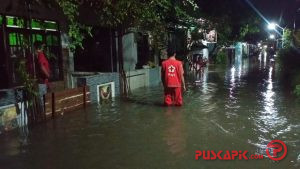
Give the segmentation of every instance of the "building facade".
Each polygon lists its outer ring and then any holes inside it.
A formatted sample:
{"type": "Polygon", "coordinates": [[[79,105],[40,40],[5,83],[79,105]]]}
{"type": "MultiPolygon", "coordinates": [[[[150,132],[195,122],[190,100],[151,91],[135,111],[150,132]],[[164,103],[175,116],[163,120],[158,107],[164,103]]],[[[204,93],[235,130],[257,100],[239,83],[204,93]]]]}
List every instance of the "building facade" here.
{"type": "MultiPolygon", "coordinates": [[[[0,12],[0,131],[5,130],[19,126],[21,116],[17,113],[18,95],[22,86],[18,72],[20,66],[20,62],[35,63],[32,44],[37,41],[41,41],[45,46],[44,50],[50,65],[51,74],[50,81],[51,92],[55,92],[70,88],[75,88],[84,85],[90,86],[91,100],[95,103],[99,102],[101,93],[103,89],[110,89],[113,96],[117,96],[121,93],[120,90],[121,79],[120,75],[119,64],[123,64],[125,72],[126,80],[130,91],[137,88],[157,85],[160,84],[160,70],[157,57],[150,54],[151,53],[147,35],[134,31],[129,31],[124,35],[120,37],[114,30],[91,25],[93,28],[93,36],[85,38],[83,42],[84,49],[77,49],[74,53],[70,51],[68,47],[69,43],[67,33],[68,28],[67,21],[62,11],[58,9],[47,7],[40,4],[33,5],[29,8],[24,2],[17,0],[1,1],[0,12]],[[120,49],[122,53],[123,62],[119,62],[119,57],[120,49]],[[122,42],[122,47],[118,46],[119,37],[122,42]],[[149,66],[149,61],[156,63],[149,66]]],[[[40,91],[41,96],[46,93],[40,91]]]]}

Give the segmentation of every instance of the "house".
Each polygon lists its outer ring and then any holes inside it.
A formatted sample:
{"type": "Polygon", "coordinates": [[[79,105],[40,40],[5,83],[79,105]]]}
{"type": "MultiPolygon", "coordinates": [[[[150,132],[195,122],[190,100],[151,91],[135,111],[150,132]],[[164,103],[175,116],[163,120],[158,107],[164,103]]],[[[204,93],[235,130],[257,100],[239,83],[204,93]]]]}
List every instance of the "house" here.
{"type": "MultiPolygon", "coordinates": [[[[95,103],[101,100],[101,95],[102,89],[111,90],[111,97],[119,95],[121,90],[120,81],[121,77],[120,64],[124,67],[128,91],[141,87],[157,85],[160,83],[160,69],[158,65],[158,57],[150,54],[149,41],[148,35],[135,30],[127,30],[124,35],[119,36],[115,30],[111,29],[98,27],[97,25],[91,25],[93,28],[93,37],[86,38],[83,43],[84,49],[78,49],[74,52],[70,51],[68,47],[69,43],[67,33],[68,24],[66,19],[61,10],[40,5],[32,5],[29,9],[25,1],[11,0],[1,2],[0,11],[0,114],[0,131],[6,128],[13,128],[17,126],[17,122],[20,117],[16,112],[15,103],[18,103],[17,95],[20,95],[21,83],[17,72],[19,60],[24,60],[28,57],[32,57],[31,52],[32,47],[30,42],[42,41],[46,44],[45,49],[51,68],[51,75],[50,82],[52,91],[59,91],[86,85],[90,87],[91,95],[91,100],[95,103]],[[155,63],[153,68],[147,65],[149,60],[155,63]],[[122,46],[117,42],[122,41],[122,46]],[[122,57],[123,62],[120,62],[120,57],[122,57]]],[[[46,91],[40,91],[42,96],[46,91]]]]}
{"type": "MultiPolygon", "coordinates": [[[[22,97],[20,77],[18,73],[19,63],[21,62],[25,62],[28,58],[33,59],[31,52],[32,50],[32,43],[36,41],[43,41],[45,44],[45,51],[49,60],[52,75],[50,80],[52,85],[55,86],[54,90],[62,90],[67,88],[68,67],[70,51],[68,49],[64,31],[66,29],[62,25],[65,21],[61,11],[41,6],[34,6],[30,9],[25,5],[25,1],[10,0],[6,1],[1,1],[0,12],[0,94],[0,130],[7,130],[18,126],[21,118],[22,114],[17,114],[17,110],[15,104],[19,102],[19,98],[22,97]]],[[[45,90],[41,91],[41,95],[45,94],[45,90]]]]}

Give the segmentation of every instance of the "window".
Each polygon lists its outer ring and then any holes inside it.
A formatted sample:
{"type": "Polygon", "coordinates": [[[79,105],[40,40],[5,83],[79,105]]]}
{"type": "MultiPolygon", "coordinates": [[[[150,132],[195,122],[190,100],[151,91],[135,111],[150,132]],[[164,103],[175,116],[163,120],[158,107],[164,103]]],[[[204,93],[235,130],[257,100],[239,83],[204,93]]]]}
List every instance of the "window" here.
{"type": "Polygon", "coordinates": [[[25,20],[21,18],[17,17],[10,16],[6,16],[6,22],[7,22],[6,26],[8,27],[21,28],[25,28],[25,20]]]}
{"type": "Polygon", "coordinates": [[[83,41],[83,45],[84,49],[82,49],[78,48],[75,53],[74,61],[75,71],[92,72],[116,72],[117,70],[116,47],[115,43],[117,42],[113,39],[112,40],[113,31],[110,30],[106,28],[96,27],[92,30],[93,37],[86,36],[88,37],[83,41]]]}
{"type": "MultiPolygon", "coordinates": [[[[140,33],[136,33],[135,36],[137,43],[137,60],[136,69],[140,69],[143,68],[143,65],[147,65],[150,60],[150,53],[148,39],[148,35],[145,35],[140,33]]],[[[152,61],[154,61],[153,59],[152,61]]]]}
{"type": "MultiPolygon", "coordinates": [[[[53,21],[42,20],[38,19],[33,19],[30,21],[20,17],[10,16],[0,16],[0,24],[3,29],[0,30],[0,35],[7,35],[5,36],[0,36],[3,43],[3,37],[8,37],[5,39],[7,45],[0,43],[0,53],[2,62],[0,66],[1,72],[5,72],[9,80],[9,85],[3,85],[9,87],[15,86],[20,84],[16,70],[18,66],[17,64],[20,59],[26,61],[28,58],[28,56],[33,57],[30,53],[32,46],[31,42],[40,41],[44,43],[45,47],[44,51],[48,60],[50,65],[51,73],[50,81],[57,81],[63,79],[62,62],[62,56],[61,52],[59,27],[57,23],[53,21]],[[5,48],[3,47],[8,46],[5,48]]],[[[0,88],[4,88],[2,85],[0,88]]]]}

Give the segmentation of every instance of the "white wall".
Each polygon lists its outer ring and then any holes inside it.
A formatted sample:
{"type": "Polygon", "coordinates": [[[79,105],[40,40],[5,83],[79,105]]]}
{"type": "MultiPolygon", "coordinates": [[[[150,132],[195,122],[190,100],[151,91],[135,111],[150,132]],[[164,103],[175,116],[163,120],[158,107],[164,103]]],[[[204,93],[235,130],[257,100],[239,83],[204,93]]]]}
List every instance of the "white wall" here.
{"type": "Polygon", "coordinates": [[[70,51],[69,47],[69,43],[70,44],[68,35],[65,33],[61,33],[61,43],[63,55],[63,60],[64,64],[63,68],[64,74],[64,79],[66,82],[66,86],[69,88],[74,88],[76,84],[72,83],[74,82],[73,76],[72,78],[72,74],[74,71],[74,54],[70,51]]]}
{"type": "MultiPolygon", "coordinates": [[[[204,59],[208,60],[209,58],[209,52],[208,48],[204,48],[203,51],[203,59],[204,59]]],[[[202,40],[203,45],[207,46],[208,44],[208,42],[204,40],[202,40]]]]}
{"type": "Polygon", "coordinates": [[[161,80],[161,75],[160,73],[161,67],[157,67],[153,68],[142,69],[131,71],[126,72],[127,81],[129,86],[129,89],[132,90],[143,87],[156,86],[160,84],[161,80]]]}
{"type": "Polygon", "coordinates": [[[135,34],[133,33],[129,33],[125,35],[124,35],[122,39],[123,43],[123,51],[124,65],[124,69],[126,73],[127,80],[130,90],[133,90],[141,87],[145,87],[157,85],[160,83],[160,67],[153,68],[139,69],[135,69],[137,62],[138,62],[137,43],[135,40],[135,34]]]}
{"type": "Polygon", "coordinates": [[[122,39],[123,45],[123,50],[124,66],[124,70],[126,71],[130,71],[135,70],[135,69],[137,62],[137,43],[135,41],[135,37],[134,33],[129,33],[125,35],[124,35],[122,39]]]}

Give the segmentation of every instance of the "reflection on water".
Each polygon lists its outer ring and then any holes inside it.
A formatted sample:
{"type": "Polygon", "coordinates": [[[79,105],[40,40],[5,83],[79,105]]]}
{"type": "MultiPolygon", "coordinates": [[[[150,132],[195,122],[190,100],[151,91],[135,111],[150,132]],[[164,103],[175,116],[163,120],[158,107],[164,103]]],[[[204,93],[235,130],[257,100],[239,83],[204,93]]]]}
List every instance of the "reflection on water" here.
{"type": "Polygon", "coordinates": [[[258,59],[258,63],[253,63],[239,56],[234,63],[225,67],[213,66],[206,67],[199,73],[195,75],[190,74],[188,79],[188,90],[184,95],[184,107],[167,108],[162,106],[162,87],[136,90],[127,100],[118,99],[101,105],[94,105],[86,109],[71,113],[42,125],[37,126],[29,130],[25,129],[0,136],[0,160],[1,168],[16,169],[22,168],[35,169],[43,168],[56,169],[64,168],[95,169],[101,168],[110,169],[159,169],[238,168],[295,169],[300,167],[300,141],[299,137],[300,131],[300,107],[293,98],[286,96],[278,81],[279,77],[278,69],[267,61],[267,55],[261,54],[258,59]],[[256,161],[194,161],[195,150],[247,150],[252,154],[262,154],[266,157],[266,144],[273,139],[280,139],[288,145],[288,155],[283,161],[276,163],[268,159],[256,161]]]}
{"type": "Polygon", "coordinates": [[[173,108],[167,108],[166,113],[165,111],[166,125],[164,140],[165,140],[170,152],[176,157],[179,156],[185,156],[186,154],[186,138],[186,132],[184,128],[184,122],[183,115],[181,109],[173,108]]]}

